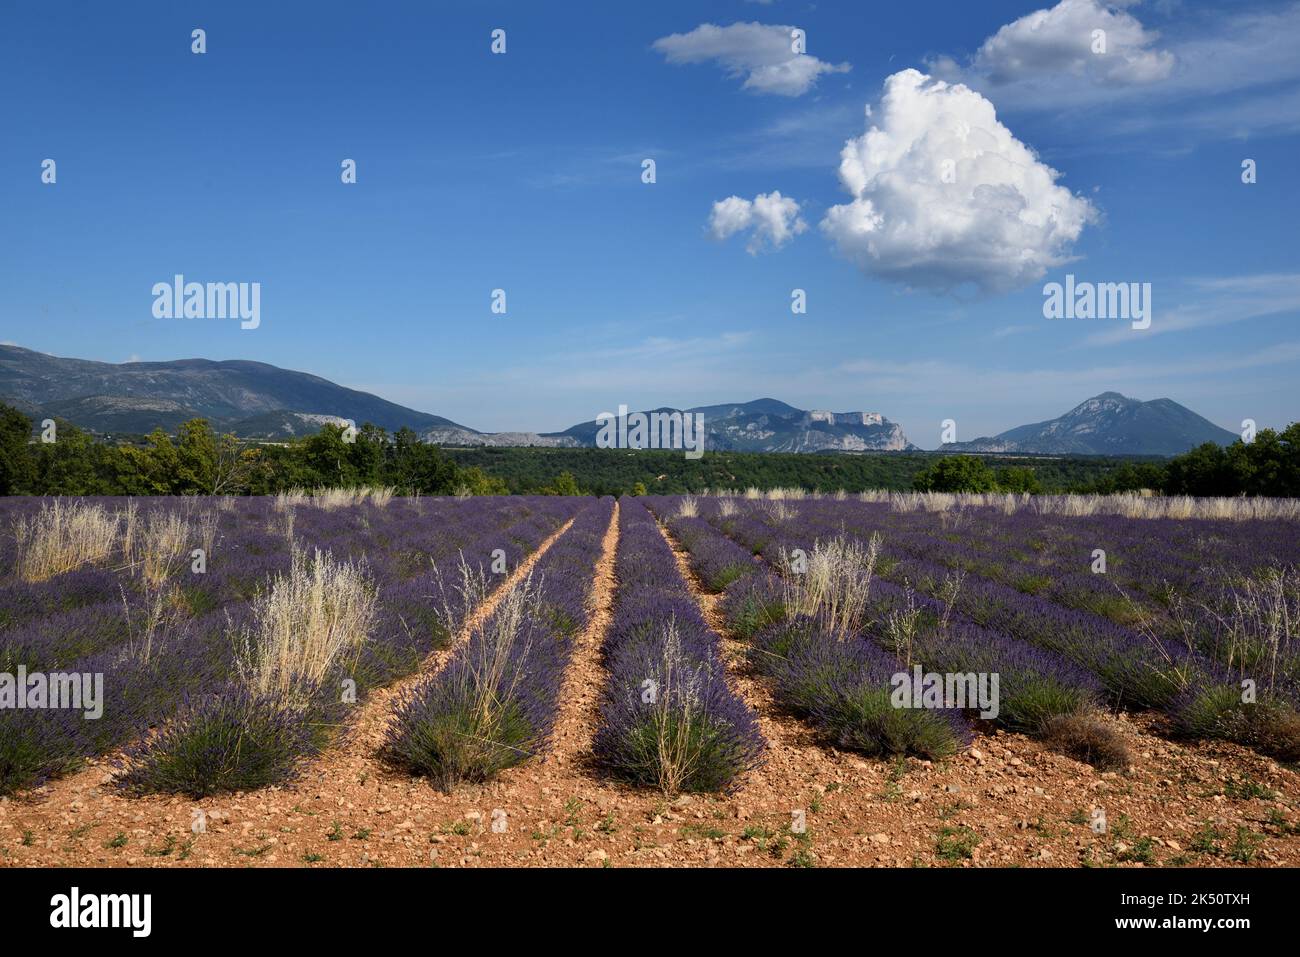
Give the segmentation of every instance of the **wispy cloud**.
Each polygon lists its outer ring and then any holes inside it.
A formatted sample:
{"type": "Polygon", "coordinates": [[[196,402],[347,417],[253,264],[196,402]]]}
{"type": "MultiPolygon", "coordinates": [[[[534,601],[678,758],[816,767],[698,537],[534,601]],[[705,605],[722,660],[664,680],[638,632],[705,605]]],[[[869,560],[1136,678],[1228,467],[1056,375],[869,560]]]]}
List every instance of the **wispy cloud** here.
{"type": "Polygon", "coordinates": [[[788,96],[800,96],[810,91],[822,74],[848,72],[851,68],[848,63],[830,64],[802,51],[798,29],[792,26],[770,25],[751,22],[721,26],[705,23],[684,34],[673,34],[656,40],[651,46],[673,64],[691,64],[716,61],[734,78],[744,77],[743,88],[752,92],[788,96]]]}
{"type": "Polygon", "coordinates": [[[1150,326],[1144,330],[1137,330],[1126,324],[1110,327],[1086,337],[1083,344],[1099,346],[1130,343],[1154,336],[1191,331],[1300,311],[1300,273],[1273,273],[1231,277],[1190,279],[1182,296],[1192,301],[1176,303],[1165,310],[1156,304],[1150,326]]]}

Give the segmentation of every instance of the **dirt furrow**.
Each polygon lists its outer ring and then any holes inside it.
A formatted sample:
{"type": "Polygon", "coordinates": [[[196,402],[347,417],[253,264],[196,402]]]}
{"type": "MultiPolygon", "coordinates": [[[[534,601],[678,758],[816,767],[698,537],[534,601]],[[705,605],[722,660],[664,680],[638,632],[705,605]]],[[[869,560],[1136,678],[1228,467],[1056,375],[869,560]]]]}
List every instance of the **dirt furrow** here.
{"type": "Polygon", "coordinates": [[[593,738],[597,729],[599,701],[608,679],[601,661],[601,651],[606,633],[612,620],[616,583],[614,569],[619,537],[619,504],[615,502],[610,523],[602,541],[602,552],[597,564],[590,599],[590,612],[587,626],[577,638],[558,699],[559,709],[548,751],[543,759],[559,768],[571,767],[582,763],[589,757],[593,738]]]}
{"type": "MultiPolygon", "coordinates": [[[[689,554],[677,541],[665,524],[656,517],[657,525],[673,552],[680,573],[709,627],[721,637],[724,662],[727,666],[729,684],[757,714],[760,728],[769,747],[763,764],[772,763],[777,766],[806,766],[810,758],[810,750],[818,746],[813,731],[797,719],[783,712],[775,701],[767,681],[755,673],[748,663],[744,644],[734,637],[727,626],[722,608],[724,596],[707,591],[690,565],[689,554]]],[[[750,774],[762,774],[761,767],[750,774]]]]}

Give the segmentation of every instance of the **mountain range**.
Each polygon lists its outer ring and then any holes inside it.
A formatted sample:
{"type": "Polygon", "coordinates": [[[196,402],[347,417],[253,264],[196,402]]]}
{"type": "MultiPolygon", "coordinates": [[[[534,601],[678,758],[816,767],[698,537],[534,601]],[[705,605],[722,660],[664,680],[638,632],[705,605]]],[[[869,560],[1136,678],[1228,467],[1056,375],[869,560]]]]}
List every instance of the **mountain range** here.
{"type": "MultiPolygon", "coordinates": [[[[254,361],[190,359],[116,364],[54,356],[11,345],[0,345],[0,399],[35,419],[58,417],[98,434],[144,434],[158,427],[171,432],[189,418],[204,417],[217,429],[251,439],[280,440],[311,434],[326,422],[371,422],[388,430],[410,427],[425,441],[442,445],[594,447],[599,427],[594,419],[558,432],[482,432],[433,414],[414,410],[316,376],[254,361]]],[[[996,436],[943,446],[948,451],[1041,454],[1174,455],[1207,441],[1227,444],[1238,437],[1167,398],[1144,402],[1109,391],[1087,400],[1058,419],[1013,428],[996,436]]],[[[707,449],[799,453],[916,450],[899,426],[878,412],[802,410],[770,397],[747,402],[647,412],[702,414],[707,449]]]]}

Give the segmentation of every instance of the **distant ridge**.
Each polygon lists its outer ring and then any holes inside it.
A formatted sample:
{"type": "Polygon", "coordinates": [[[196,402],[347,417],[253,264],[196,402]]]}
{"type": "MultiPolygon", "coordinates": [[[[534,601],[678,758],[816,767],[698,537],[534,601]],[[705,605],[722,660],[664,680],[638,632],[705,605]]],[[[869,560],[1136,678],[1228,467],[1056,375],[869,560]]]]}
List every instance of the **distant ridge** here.
{"type": "MultiPolygon", "coordinates": [[[[718,450],[779,452],[874,451],[898,451],[916,448],[907,439],[901,427],[877,413],[852,412],[842,413],[798,409],[776,399],[762,398],[749,402],[695,407],[688,409],[660,408],[646,412],[681,412],[703,414],[707,448],[718,450]]],[[[566,438],[581,446],[594,446],[599,427],[594,420],[572,426],[563,432],[543,434],[543,437],[566,438]]]]}
{"type": "Polygon", "coordinates": [[[451,420],[403,407],[368,393],[342,387],[323,378],[254,361],[192,359],[117,364],[57,357],[14,346],[0,346],[0,398],[29,414],[62,417],[81,427],[100,433],[124,432],[145,433],[159,427],[170,430],[189,418],[205,417],[215,426],[251,438],[284,438],[319,430],[300,415],[354,420],[358,426],[367,420],[392,431],[405,425],[417,431],[435,428],[465,429],[451,420]]]}
{"type": "Polygon", "coordinates": [[[997,453],[1127,455],[1174,456],[1207,442],[1228,445],[1240,437],[1167,398],[1142,401],[1115,392],[1105,392],[1084,401],[1057,419],[1015,427],[994,437],[944,445],[943,450],[997,453]]]}
{"type": "MultiPolygon", "coordinates": [[[[254,361],[191,359],[156,362],[109,363],[53,356],[12,345],[0,345],[0,398],[34,418],[59,417],[99,434],[147,433],[158,427],[171,432],[189,418],[206,417],[217,428],[249,439],[282,440],[313,434],[326,422],[371,422],[389,431],[409,427],[426,442],[454,446],[594,447],[599,428],[594,417],[558,432],[482,432],[433,414],[418,411],[313,375],[254,361]]],[[[998,435],[944,446],[945,451],[1040,454],[1176,455],[1205,442],[1229,444],[1238,437],[1166,397],[1144,402],[1111,391],[1088,399],[1057,419],[1016,427],[998,435]]],[[[702,414],[705,422],[705,449],[763,452],[813,453],[915,450],[900,426],[876,411],[838,412],[800,409],[772,397],[744,402],[648,411],[702,414]]]]}

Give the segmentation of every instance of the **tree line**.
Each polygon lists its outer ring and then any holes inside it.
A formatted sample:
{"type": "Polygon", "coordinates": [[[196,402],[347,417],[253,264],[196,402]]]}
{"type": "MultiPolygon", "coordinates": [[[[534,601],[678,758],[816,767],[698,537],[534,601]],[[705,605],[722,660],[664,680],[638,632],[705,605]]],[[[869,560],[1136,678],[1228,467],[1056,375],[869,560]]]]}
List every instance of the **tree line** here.
{"type": "Polygon", "coordinates": [[[0,403],[0,494],[104,495],[273,494],[293,488],[391,486],[401,494],[675,494],[716,489],[798,487],[826,492],[867,489],[1052,493],[1077,492],[1110,493],[1148,489],[1166,494],[1300,496],[1300,423],[1279,432],[1262,429],[1251,443],[1237,442],[1224,448],[1210,442],[1170,460],[1141,460],[1101,457],[975,456],[928,452],[853,454],[804,454],[715,451],[690,461],[677,451],[609,449],[501,448],[444,449],[422,442],[409,427],[391,433],[368,422],[353,432],[337,425],[325,425],[314,435],[282,442],[249,441],[215,431],[205,419],[190,419],[173,435],[159,429],[146,436],[109,442],[58,419],[50,443],[33,436],[31,420],[15,408],[0,403]]]}
{"type": "Polygon", "coordinates": [[[327,423],[317,434],[285,443],[249,442],[214,431],[206,419],[188,420],[172,436],[159,428],[138,441],[105,442],[67,422],[56,419],[51,442],[32,437],[32,421],[15,408],[0,404],[0,494],[75,495],[158,495],[273,494],[293,488],[391,486],[401,494],[506,494],[505,484],[477,469],[458,466],[438,448],[422,442],[408,427],[391,434],[369,423],[354,432],[327,423]]]}
{"type": "MultiPolygon", "coordinates": [[[[1096,478],[1078,485],[1070,491],[1105,494],[1150,490],[1167,495],[1187,495],[1205,497],[1265,496],[1272,497],[1300,497],[1300,423],[1291,423],[1284,431],[1261,430],[1249,444],[1240,439],[1225,447],[1209,441],[1175,458],[1161,461],[1122,462],[1096,478]]],[[[982,458],[969,455],[953,455],[937,459],[914,477],[912,487],[919,491],[1024,492],[1037,493],[1045,491],[1033,468],[1012,466],[993,468],[982,458]]]]}

